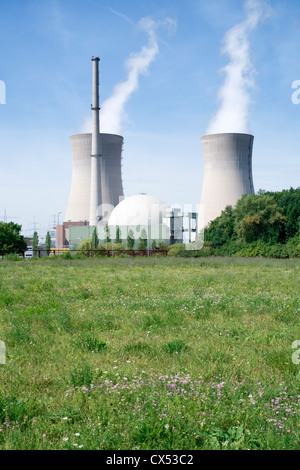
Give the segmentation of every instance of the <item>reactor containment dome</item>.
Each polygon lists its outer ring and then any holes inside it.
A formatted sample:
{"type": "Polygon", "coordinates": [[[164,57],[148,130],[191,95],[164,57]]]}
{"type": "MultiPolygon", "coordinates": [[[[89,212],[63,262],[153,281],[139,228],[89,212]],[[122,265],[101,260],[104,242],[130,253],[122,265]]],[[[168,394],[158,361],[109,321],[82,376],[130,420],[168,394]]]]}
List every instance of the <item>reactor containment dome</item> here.
{"type": "Polygon", "coordinates": [[[121,236],[122,240],[126,240],[130,230],[136,240],[141,237],[142,231],[146,232],[148,240],[154,240],[158,242],[162,241],[168,244],[170,239],[170,231],[168,213],[170,209],[167,203],[154,196],[142,194],[131,196],[126,198],[115,207],[110,216],[108,222],[108,226],[112,235],[119,228],[121,232],[121,236]]]}

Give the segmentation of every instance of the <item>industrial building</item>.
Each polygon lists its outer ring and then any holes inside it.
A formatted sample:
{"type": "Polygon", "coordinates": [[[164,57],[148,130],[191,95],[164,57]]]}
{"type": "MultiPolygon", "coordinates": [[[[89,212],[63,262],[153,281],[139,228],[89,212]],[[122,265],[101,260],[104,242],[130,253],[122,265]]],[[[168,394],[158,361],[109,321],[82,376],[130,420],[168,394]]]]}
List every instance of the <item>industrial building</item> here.
{"type": "Polygon", "coordinates": [[[122,240],[126,241],[131,230],[135,240],[139,239],[143,231],[147,236],[148,240],[169,244],[170,238],[170,224],[167,215],[170,209],[168,205],[163,201],[153,196],[145,194],[139,194],[125,199],[116,206],[109,217],[108,226],[113,239],[115,239],[116,229],[120,229],[122,240]]]}
{"type": "MultiPolygon", "coordinates": [[[[66,222],[85,222],[91,225],[97,225],[98,219],[96,224],[90,224],[91,175],[92,176],[91,154],[92,150],[92,134],[79,134],[70,137],[72,156],[72,178],[69,199],[64,220],[66,222]]],[[[118,135],[110,134],[101,134],[102,153],[101,162],[97,176],[101,190],[101,198],[94,214],[99,217],[105,217],[105,214],[99,214],[99,205],[102,212],[110,206],[115,207],[124,197],[121,173],[121,159],[123,143],[123,137],[118,135]]]]}
{"type": "Polygon", "coordinates": [[[122,163],[123,137],[115,134],[101,134],[100,128],[99,80],[99,57],[92,57],[93,68],[92,77],[93,86],[92,99],[92,132],[70,136],[72,159],[72,178],[69,199],[63,225],[57,227],[56,233],[61,246],[69,246],[73,250],[82,239],[91,238],[94,228],[97,227],[99,239],[103,239],[107,224],[113,239],[117,227],[121,229],[123,241],[127,239],[128,231],[132,229],[137,240],[142,229],[146,231],[148,240],[171,244],[183,241],[183,232],[187,232],[188,242],[203,238],[203,229],[229,205],[234,206],[243,194],[252,194],[254,190],[252,174],[252,153],[254,136],[248,134],[226,133],[207,135],[201,138],[203,155],[204,172],[201,198],[198,212],[185,213],[172,209],[165,203],[156,197],[142,194],[124,198],[121,167],[122,163]],[[188,228],[184,228],[184,218],[188,218],[188,228]],[[192,223],[196,220],[196,228],[192,223]]]}
{"type": "Polygon", "coordinates": [[[93,69],[92,77],[93,87],[92,98],[93,102],[91,106],[92,114],[92,132],[70,136],[70,141],[72,156],[72,177],[69,198],[63,225],[58,227],[57,233],[60,240],[60,244],[64,246],[69,245],[70,239],[70,227],[84,227],[88,238],[90,230],[86,227],[95,226],[107,223],[110,214],[113,209],[124,197],[121,170],[121,165],[123,145],[123,137],[115,134],[100,134],[99,78],[99,57],[92,57],[93,69]]]}

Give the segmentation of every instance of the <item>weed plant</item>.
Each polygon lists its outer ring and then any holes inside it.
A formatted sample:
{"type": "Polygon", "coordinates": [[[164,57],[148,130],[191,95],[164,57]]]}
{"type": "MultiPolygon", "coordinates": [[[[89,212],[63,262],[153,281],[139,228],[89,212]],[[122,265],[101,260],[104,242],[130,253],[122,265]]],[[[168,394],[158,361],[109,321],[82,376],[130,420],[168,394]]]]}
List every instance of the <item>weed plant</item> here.
{"type": "Polygon", "coordinates": [[[6,360],[0,367],[0,450],[93,449],[128,450],[132,449],[171,450],[224,449],[299,450],[299,394],[300,362],[292,346],[300,337],[299,319],[300,260],[283,260],[224,258],[181,259],[177,258],[107,259],[67,259],[53,257],[42,262],[30,260],[0,260],[0,338],[6,345],[6,360]]]}

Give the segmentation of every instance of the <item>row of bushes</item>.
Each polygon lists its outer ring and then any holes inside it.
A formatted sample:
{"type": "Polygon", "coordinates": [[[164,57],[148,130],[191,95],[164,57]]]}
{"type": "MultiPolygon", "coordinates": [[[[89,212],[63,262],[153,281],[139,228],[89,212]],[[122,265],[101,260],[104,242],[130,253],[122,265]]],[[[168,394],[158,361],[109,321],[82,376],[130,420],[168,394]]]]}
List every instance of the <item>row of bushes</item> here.
{"type": "Polygon", "coordinates": [[[236,240],[218,247],[213,247],[212,242],[205,242],[202,248],[198,250],[188,249],[187,250],[185,244],[175,244],[168,248],[168,256],[191,257],[223,256],[250,257],[259,257],[285,259],[289,259],[300,258],[300,237],[298,236],[290,240],[285,244],[278,243],[273,245],[268,244],[260,240],[252,243],[241,242],[236,240]]]}
{"type": "MultiPolygon", "coordinates": [[[[211,256],[221,257],[224,256],[247,257],[259,257],[283,259],[293,258],[300,258],[300,239],[291,241],[286,244],[281,244],[269,245],[261,241],[248,244],[235,242],[219,247],[214,248],[210,242],[204,242],[204,246],[200,249],[187,249],[185,244],[178,243],[167,248],[167,257],[174,257],[195,258],[211,256]]],[[[67,260],[74,259],[85,259],[90,256],[89,252],[75,252],[73,255],[70,251],[63,254],[51,256],[50,259],[58,258],[67,260]]],[[[132,258],[132,254],[121,252],[115,250],[113,254],[114,258],[132,258]]],[[[21,261],[23,258],[15,254],[8,254],[3,257],[4,260],[15,261],[21,261]]],[[[93,256],[98,257],[107,257],[107,252],[103,249],[99,249],[91,255],[93,256]]],[[[33,257],[32,260],[38,261],[44,261],[49,259],[48,257],[33,257]]],[[[155,254],[151,253],[151,257],[161,257],[163,252],[158,250],[155,254]]]]}

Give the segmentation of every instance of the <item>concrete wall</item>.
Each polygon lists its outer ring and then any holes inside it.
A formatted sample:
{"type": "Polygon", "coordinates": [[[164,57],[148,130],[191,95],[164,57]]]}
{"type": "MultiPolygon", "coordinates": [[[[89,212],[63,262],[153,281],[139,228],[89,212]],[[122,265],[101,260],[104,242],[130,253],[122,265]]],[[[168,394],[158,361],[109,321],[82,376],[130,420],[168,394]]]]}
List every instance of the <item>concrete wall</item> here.
{"type": "MultiPolygon", "coordinates": [[[[204,226],[220,215],[227,205],[235,206],[236,202],[241,198],[243,194],[250,194],[254,193],[253,179],[252,174],[252,153],[254,136],[246,134],[228,133],[224,134],[217,134],[205,136],[201,138],[203,154],[204,174],[200,205],[204,205],[204,226]]],[[[202,226],[197,229],[201,230],[202,226]]]]}
{"type": "MultiPolygon", "coordinates": [[[[92,141],[92,134],[88,134],[71,135],[70,139],[72,156],[72,180],[68,204],[64,220],[74,222],[90,220],[90,201],[91,179],[91,163],[92,141]]],[[[102,204],[109,204],[116,206],[119,202],[119,198],[124,196],[121,172],[121,161],[123,141],[123,137],[118,135],[110,134],[101,134],[101,144],[102,152],[101,163],[98,177],[101,183],[102,204]]]]}

